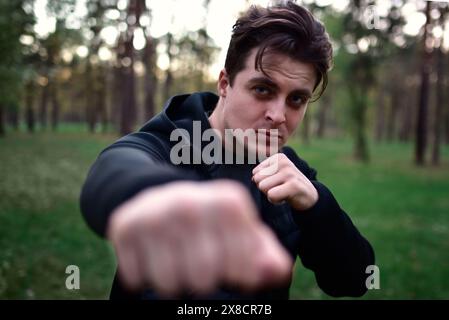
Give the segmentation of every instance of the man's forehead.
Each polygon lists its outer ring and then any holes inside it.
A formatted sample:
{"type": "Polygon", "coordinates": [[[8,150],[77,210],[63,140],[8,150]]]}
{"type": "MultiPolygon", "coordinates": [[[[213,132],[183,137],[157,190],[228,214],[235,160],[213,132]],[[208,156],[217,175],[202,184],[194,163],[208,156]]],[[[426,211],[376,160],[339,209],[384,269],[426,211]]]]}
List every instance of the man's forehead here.
{"type": "Polygon", "coordinates": [[[303,62],[293,59],[289,56],[278,52],[265,52],[261,60],[261,66],[256,65],[256,57],[257,49],[253,49],[251,53],[248,57],[245,64],[245,69],[250,75],[250,79],[260,79],[265,78],[273,82],[281,75],[282,77],[299,83],[300,82],[302,86],[310,84],[311,92],[313,89],[316,78],[316,73],[312,64],[303,62]]]}

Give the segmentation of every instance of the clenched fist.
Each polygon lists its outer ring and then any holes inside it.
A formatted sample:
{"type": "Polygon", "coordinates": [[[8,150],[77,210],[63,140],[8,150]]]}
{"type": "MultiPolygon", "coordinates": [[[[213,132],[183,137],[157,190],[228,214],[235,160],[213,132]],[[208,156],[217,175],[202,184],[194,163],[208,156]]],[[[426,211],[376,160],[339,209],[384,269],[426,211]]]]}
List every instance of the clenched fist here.
{"type": "Polygon", "coordinates": [[[132,289],[151,287],[164,296],[172,296],[187,290],[202,294],[209,293],[223,284],[235,286],[243,290],[252,290],[271,285],[279,284],[290,279],[293,261],[272,232],[259,218],[253,202],[247,190],[240,184],[226,180],[216,180],[212,182],[175,182],[143,191],[123,204],[114,211],[108,224],[107,235],[114,247],[118,261],[119,274],[125,285],[132,289]]]}
{"type": "Polygon", "coordinates": [[[261,191],[266,195],[268,200],[275,204],[281,203],[285,201],[292,207],[297,210],[306,210],[310,208],[317,202],[319,197],[316,189],[310,181],[294,164],[284,153],[277,153],[262,161],[258,166],[253,169],[253,180],[261,191]]]}

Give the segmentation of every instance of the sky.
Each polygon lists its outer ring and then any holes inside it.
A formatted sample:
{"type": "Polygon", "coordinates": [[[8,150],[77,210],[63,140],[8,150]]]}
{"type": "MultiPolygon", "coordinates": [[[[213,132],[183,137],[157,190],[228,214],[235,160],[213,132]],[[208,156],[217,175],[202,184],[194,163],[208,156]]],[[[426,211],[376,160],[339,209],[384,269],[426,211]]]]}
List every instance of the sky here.
{"type": "MultiPolygon", "coordinates": [[[[216,45],[221,49],[217,59],[211,69],[211,74],[218,74],[224,63],[226,51],[230,38],[232,27],[240,11],[244,10],[247,6],[245,0],[212,0],[207,15],[202,5],[203,0],[151,0],[146,2],[151,6],[153,18],[151,25],[150,31],[153,37],[159,37],[165,34],[169,31],[175,35],[187,30],[197,30],[206,23],[208,33],[213,39],[216,45]]],[[[55,20],[48,16],[45,9],[47,0],[37,0],[34,8],[37,18],[37,23],[34,30],[42,37],[54,30],[55,20]]],[[[106,42],[112,46],[115,42],[118,33],[117,28],[111,27],[103,30],[102,35],[106,42]]],[[[86,0],[78,0],[77,6],[75,12],[75,17],[83,17],[86,13],[85,4],[86,0]]],[[[159,54],[158,66],[165,70],[168,63],[167,58],[164,54],[159,54]]],[[[138,34],[134,43],[134,47],[141,48],[144,43],[143,34],[138,34]]],[[[267,5],[270,0],[252,0],[251,4],[267,5]]],[[[86,48],[78,48],[77,53],[81,55],[87,55],[86,48]]],[[[107,50],[103,50],[103,56],[106,60],[110,55],[107,50]]],[[[119,1],[119,7],[126,4],[126,0],[119,1]]],[[[73,28],[79,27],[74,21],[73,28]]]]}
{"type": "MultiPolygon", "coordinates": [[[[169,31],[174,34],[180,34],[184,31],[195,30],[206,24],[208,33],[221,50],[216,61],[211,68],[210,73],[217,76],[224,63],[226,52],[230,39],[232,26],[241,11],[245,10],[249,4],[257,4],[265,6],[271,2],[270,0],[211,0],[207,15],[202,4],[204,0],[147,0],[147,4],[152,10],[152,18],[150,31],[153,37],[160,37],[169,31]]],[[[417,35],[425,21],[425,15],[418,11],[423,2],[418,0],[406,0],[401,10],[405,17],[407,22],[404,28],[404,32],[409,35],[417,35]]],[[[34,29],[41,37],[54,30],[55,18],[48,17],[45,9],[47,0],[36,0],[34,9],[37,17],[37,23],[34,29]]],[[[87,0],[78,0],[74,14],[68,22],[71,27],[76,28],[80,27],[78,19],[84,16],[87,12],[85,4],[87,0]]],[[[331,5],[337,10],[343,10],[350,0],[304,0],[297,3],[309,3],[313,2],[321,6],[331,5]]],[[[113,47],[118,33],[117,27],[110,27],[103,30],[101,34],[107,44],[113,47]]],[[[395,0],[377,0],[376,13],[382,15],[386,13],[391,5],[395,0]]],[[[136,49],[141,49],[145,43],[143,32],[137,32],[135,36],[134,45],[136,49]]],[[[168,64],[168,57],[161,52],[157,65],[164,70],[168,64]]],[[[111,57],[111,52],[105,47],[100,52],[100,58],[106,60],[111,57]]],[[[449,25],[447,25],[444,40],[445,47],[449,49],[449,25]]],[[[81,56],[87,55],[87,48],[81,47],[75,51],[81,56]]],[[[118,7],[125,8],[127,0],[119,0],[118,7]]],[[[111,11],[107,14],[112,18],[118,15],[118,11],[111,11]]],[[[435,35],[442,34],[443,29],[434,30],[435,35]]],[[[140,22],[147,25],[149,21],[145,20],[140,22]]]]}

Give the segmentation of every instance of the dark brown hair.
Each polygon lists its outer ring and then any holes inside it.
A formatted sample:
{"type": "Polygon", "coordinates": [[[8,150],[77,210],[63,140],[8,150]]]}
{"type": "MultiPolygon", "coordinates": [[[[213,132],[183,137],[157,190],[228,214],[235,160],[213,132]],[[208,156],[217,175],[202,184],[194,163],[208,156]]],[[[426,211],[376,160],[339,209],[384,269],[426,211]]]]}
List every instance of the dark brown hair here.
{"type": "Polygon", "coordinates": [[[262,65],[262,57],[267,52],[275,52],[285,54],[295,60],[313,65],[317,74],[317,81],[314,87],[314,91],[321,84],[318,99],[326,88],[328,80],[327,74],[332,62],[332,47],[324,27],[319,21],[315,19],[309,11],[291,1],[285,1],[264,9],[259,6],[252,6],[238,19],[233,27],[232,35],[225,62],[225,68],[228,74],[231,87],[237,73],[244,69],[250,51],[258,46],[255,62],[255,69],[264,72],[262,65]]]}

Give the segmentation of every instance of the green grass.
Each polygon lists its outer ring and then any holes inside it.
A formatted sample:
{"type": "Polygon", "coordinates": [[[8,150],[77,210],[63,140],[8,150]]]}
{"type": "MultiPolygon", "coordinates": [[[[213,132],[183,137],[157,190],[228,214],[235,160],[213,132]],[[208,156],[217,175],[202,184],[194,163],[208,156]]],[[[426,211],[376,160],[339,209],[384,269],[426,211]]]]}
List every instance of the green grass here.
{"type": "MultiPolygon", "coordinates": [[[[38,133],[33,135],[9,132],[6,138],[0,139],[0,299],[78,299],[107,298],[115,268],[115,259],[111,248],[107,242],[93,234],[82,219],[78,206],[79,191],[88,169],[100,150],[116,138],[111,135],[91,135],[72,126],[63,126],[60,134],[38,133]],[[81,277],[81,290],[67,290],[65,268],[73,264],[79,266],[81,277]]],[[[370,299],[448,299],[449,294],[449,147],[443,149],[443,164],[439,167],[416,168],[412,162],[413,145],[407,144],[386,144],[371,146],[371,162],[367,164],[356,163],[351,158],[351,143],[346,140],[314,140],[310,145],[292,144],[301,156],[317,169],[319,179],[327,185],[359,229],[371,241],[376,253],[376,262],[380,269],[380,290],[371,290],[363,297],[370,299]]],[[[329,299],[317,287],[312,272],[297,264],[291,297],[295,299],[329,299]]]]}
{"type": "MultiPolygon", "coordinates": [[[[446,146],[443,151],[443,163],[439,168],[431,167],[417,168],[412,163],[413,146],[409,144],[384,144],[371,147],[372,158],[369,164],[355,163],[351,158],[351,145],[343,141],[331,141],[315,141],[310,145],[301,146],[297,143],[294,145],[299,154],[304,156],[311,165],[318,169],[318,178],[330,188],[342,207],[351,217],[357,227],[369,240],[375,249],[376,263],[380,269],[380,290],[370,290],[363,298],[370,299],[449,299],[449,150],[446,146]]],[[[313,274],[299,265],[296,271],[294,284],[291,291],[292,298],[327,298],[316,286],[313,274]]]]}
{"type": "Polygon", "coordinates": [[[87,228],[79,211],[78,202],[79,191],[88,169],[100,150],[115,138],[111,136],[92,136],[85,133],[69,133],[38,133],[32,136],[27,134],[12,134],[0,140],[0,177],[0,298],[26,299],[30,298],[47,299],[72,299],[107,298],[115,268],[113,252],[106,242],[95,235],[87,228]],[[67,290],[65,286],[66,277],[65,270],[68,265],[77,265],[80,269],[80,290],[67,290]]]}

